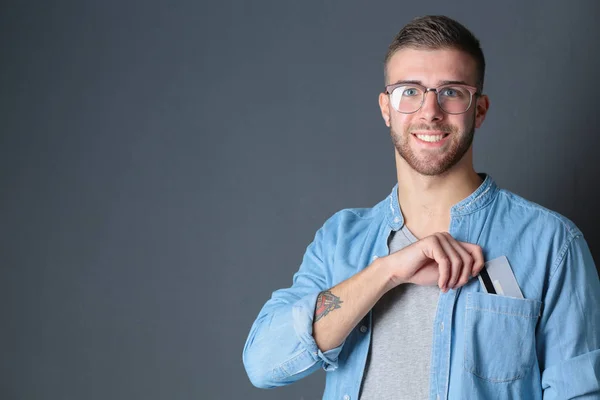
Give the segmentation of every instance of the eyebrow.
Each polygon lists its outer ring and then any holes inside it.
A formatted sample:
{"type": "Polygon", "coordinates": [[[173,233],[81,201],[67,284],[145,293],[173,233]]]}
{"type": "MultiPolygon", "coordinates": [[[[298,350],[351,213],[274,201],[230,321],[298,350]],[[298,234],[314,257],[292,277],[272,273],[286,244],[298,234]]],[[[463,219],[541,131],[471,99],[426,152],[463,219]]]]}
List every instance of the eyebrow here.
{"type": "MultiPolygon", "coordinates": [[[[462,84],[470,86],[467,82],[458,80],[443,80],[445,81],[440,81],[438,82],[438,86],[446,85],[451,84],[462,84]]],[[[418,84],[424,86],[422,82],[423,81],[415,80],[400,80],[393,84],[393,85],[402,84],[418,84]]]]}

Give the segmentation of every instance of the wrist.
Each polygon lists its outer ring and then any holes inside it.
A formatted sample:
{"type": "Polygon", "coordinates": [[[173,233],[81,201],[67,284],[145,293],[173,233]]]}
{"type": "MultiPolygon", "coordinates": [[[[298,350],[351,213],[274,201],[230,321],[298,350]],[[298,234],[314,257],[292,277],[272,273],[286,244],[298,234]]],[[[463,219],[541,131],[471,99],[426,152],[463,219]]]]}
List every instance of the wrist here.
{"type": "Polygon", "coordinates": [[[393,269],[389,262],[389,257],[382,257],[377,259],[372,263],[372,267],[376,272],[376,273],[382,280],[384,293],[392,289],[402,283],[398,277],[393,273],[393,269]]]}

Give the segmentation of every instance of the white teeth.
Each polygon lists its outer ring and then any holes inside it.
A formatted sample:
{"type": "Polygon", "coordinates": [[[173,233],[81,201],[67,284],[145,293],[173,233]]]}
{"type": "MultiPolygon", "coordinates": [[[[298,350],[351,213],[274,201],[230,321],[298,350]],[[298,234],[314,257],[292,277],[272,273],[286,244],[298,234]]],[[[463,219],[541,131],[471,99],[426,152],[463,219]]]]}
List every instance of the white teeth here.
{"type": "Polygon", "coordinates": [[[416,135],[419,139],[428,142],[437,142],[443,139],[444,137],[444,135],[416,135]]]}

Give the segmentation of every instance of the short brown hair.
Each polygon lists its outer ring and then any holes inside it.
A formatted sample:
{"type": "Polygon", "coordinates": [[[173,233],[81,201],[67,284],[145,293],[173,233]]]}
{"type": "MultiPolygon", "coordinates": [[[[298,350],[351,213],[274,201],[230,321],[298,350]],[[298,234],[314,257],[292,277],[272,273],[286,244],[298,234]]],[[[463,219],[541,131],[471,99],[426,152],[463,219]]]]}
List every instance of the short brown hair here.
{"type": "Polygon", "coordinates": [[[403,48],[424,49],[437,49],[450,48],[460,50],[465,52],[473,57],[476,63],[478,77],[476,85],[481,93],[483,89],[485,71],[485,59],[478,39],[464,26],[458,22],[446,16],[426,16],[413,19],[410,23],[403,27],[389,46],[385,57],[384,68],[385,79],[387,85],[387,65],[391,57],[399,50],[403,48]]]}

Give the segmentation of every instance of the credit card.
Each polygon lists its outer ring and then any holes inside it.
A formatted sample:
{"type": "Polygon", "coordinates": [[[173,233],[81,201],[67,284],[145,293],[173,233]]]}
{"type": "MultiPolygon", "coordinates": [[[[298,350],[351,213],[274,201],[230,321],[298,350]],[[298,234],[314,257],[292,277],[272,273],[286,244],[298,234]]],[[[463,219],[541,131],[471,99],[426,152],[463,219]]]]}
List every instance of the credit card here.
{"type": "Polygon", "coordinates": [[[502,256],[486,262],[484,268],[478,277],[480,281],[483,290],[487,293],[523,299],[524,298],[514,275],[511,267],[506,256],[502,256]]]}

